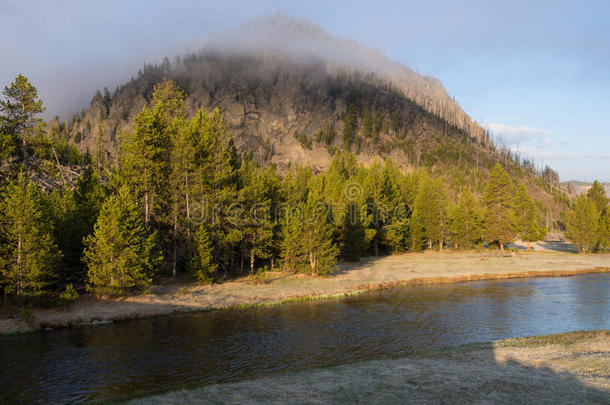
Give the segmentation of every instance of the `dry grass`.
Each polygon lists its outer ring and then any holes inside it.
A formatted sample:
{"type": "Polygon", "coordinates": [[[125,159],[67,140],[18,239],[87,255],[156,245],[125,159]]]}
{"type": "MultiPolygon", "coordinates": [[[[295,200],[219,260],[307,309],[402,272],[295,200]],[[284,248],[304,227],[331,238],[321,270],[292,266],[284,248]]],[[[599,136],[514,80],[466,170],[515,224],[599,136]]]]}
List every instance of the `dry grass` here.
{"type": "Polygon", "coordinates": [[[345,403],[367,404],[372,403],[457,403],[504,404],[525,403],[548,404],[610,404],[610,331],[592,332],[579,332],[521,339],[513,339],[485,344],[476,344],[421,353],[397,359],[370,361],[272,376],[242,382],[215,385],[132,400],[132,404],[218,404],[222,403],[265,404],[297,403],[310,404],[345,403]]]}
{"type": "MultiPolygon", "coordinates": [[[[333,276],[319,277],[272,272],[266,273],[266,283],[254,285],[249,277],[210,286],[198,286],[181,281],[154,286],[145,294],[122,299],[95,300],[89,297],[80,298],[68,311],[50,310],[35,310],[34,328],[53,327],[69,327],[87,324],[157,316],[180,312],[196,311],[232,307],[278,304],[289,301],[345,296],[368,290],[389,288],[394,286],[439,283],[451,283],[478,280],[503,279],[521,277],[562,276],[596,272],[610,272],[610,255],[584,255],[548,250],[544,251],[521,252],[505,257],[493,252],[428,252],[364,259],[358,263],[341,263],[333,276]]],[[[0,319],[0,333],[16,333],[34,329],[18,317],[0,319]]]]}

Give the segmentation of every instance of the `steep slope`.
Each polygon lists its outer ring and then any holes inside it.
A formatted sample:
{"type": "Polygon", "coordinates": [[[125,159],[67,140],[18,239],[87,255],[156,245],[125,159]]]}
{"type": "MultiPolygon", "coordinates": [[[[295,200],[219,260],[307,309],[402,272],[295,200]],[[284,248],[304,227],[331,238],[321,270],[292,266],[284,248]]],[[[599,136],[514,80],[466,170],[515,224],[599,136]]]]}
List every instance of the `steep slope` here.
{"type": "Polygon", "coordinates": [[[68,135],[79,147],[93,152],[100,145],[97,136],[101,126],[104,136],[102,142],[110,161],[116,161],[118,142],[123,133],[131,129],[134,118],[150,98],[154,85],[166,77],[172,79],[184,90],[189,111],[221,109],[239,150],[262,164],[274,163],[281,171],[295,163],[311,166],[316,172],[327,168],[335,151],[347,149],[357,154],[360,161],[365,163],[390,157],[403,170],[426,166],[445,178],[451,192],[458,192],[466,183],[480,193],[490,169],[496,161],[502,161],[514,178],[527,185],[530,192],[547,213],[549,227],[557,218],[565,199],[554,183],[544,182],[535,171],[521,166],[518,158],[506,150],[498,152],[482,128],[467,115],[447,93],[439,80],[420,75],[405,67],[389,60],[380,52],[348,40],[332,37],[316,25],[280,16],[255,21],[234,32],[213,40],[201,52],[156,65],[145,65],[137,76],[111,94],[107,89],[93,98],[89,109],[74,117],[67,127],[68,135]]]}

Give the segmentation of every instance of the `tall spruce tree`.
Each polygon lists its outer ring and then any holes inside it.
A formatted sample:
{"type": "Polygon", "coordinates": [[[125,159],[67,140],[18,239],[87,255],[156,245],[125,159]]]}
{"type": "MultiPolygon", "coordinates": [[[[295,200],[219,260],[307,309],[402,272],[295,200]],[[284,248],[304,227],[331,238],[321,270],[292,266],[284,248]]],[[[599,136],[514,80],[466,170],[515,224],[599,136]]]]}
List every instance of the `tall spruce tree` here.
{"type": "MultiPolygon", "coordinates": [[[[426,174],[421,174],[419,181],[418,193],[414,203],[413,217],[414,237],[420,238],[426,241],[430,249],[437,241],[442,251],[446,232],[446,214],[445,210],[446,204],[446,200],[444,195],[442,182],[439,180],[433,180],[426,174]]],[[[414,240],[414,245],[420,242],[414,240]]]]}
{"type": "Polygon", "coordinates": [[[54,241],[51,222],[48,217],[41,193],[37,185],[30,181],[21,172],[16,181],[9,184],[3,192],[4,196],[0,209],[0,265],[0,272],[7,293],[19,295],[36,294],[48,289],[55,277],[55,267],[60,257],[59,251],[54,241]]]}
{"type": "Polygon", "coordinates": [[[317,196],[312,193],[308,198],[307,202],[296,205],[297,210],[286,213],[283,219],[284,240],[282,254],[284,264],[288,270],[311,273],[317,275],[324,275],[333,271],[339,251],[333,240],[333,227],[329,220],[328,206],[317,196]]]}
{"type": "Polygon", "coordinates": [[[213,260],[213,247],[208,235],[208,233],[204,225],[201,225],[195,234],[192,246],[192,255],[190,256],[189,269],[191,273],[200,284],[210,284],[213,280],[214,275],[217,267],[213,260]]]}
{"type": "Polygon", "coordinates": [[[503,167],[497,162],[490,174],[489,180],[484,193],[483,199],[485,206],[485,214],[484,239],[490,243],[498,243],[502,251],[504,251],[504,246],[513,240],[515,236],[514,201],[513,197],[514,193],[514,185],[510,177],[503,167]]]}
{"type": "Polygon", "coordinates": [[[587,197],[595,203],[597,209],[600,214],[604,212],[608,208],[609,199],[606,194],[606,192],[602,184],[595,180],[592,185],[587,192],[587,197]]]}
{"type": "Polygon", "coordinates": [[[343,215],[343,221],[340,230],[340,253],[342,258],[349,261],[358,261],[365,251],[368,246],[365,229],[362,222],[360,207],[355,203],[352,202],[347,205],[346,211],[343,215]]]}
{"type": "Polygon", "coordinates": [[[157,235],[155,231],[150,231],[145,224],[141,209],[126,187],[122,187],[117,194],[112,194],[103,204],[93,232],[85,240],[85,246],[84,257],[88,267],[88,289],[92,291],[97,295],[119,295],[140,290],[151,283],[163,258],[162,253],[159,248],[157,235]]]}
{"type": "Polygon", "coordinates": [[[538,212],[535,203],[528,193],[524,185],[521,185],[518,189],[514,202],[515,224],[516,235],[522,240],[527,243],[527,250],[530,251],[530,243],[544,237],[542,227],[540,226],[538,212]]]}
{"type": "Polygon", "coordinates": [[[591,200],[587,195],[583,194],[575,199],[572,209],[567,213],[566,228],[566,234],[571,241],[578,246],[580,250],[584,253],[596,246],[599,240],[600,232],[599,226],[600,220],[600,214],[597,208],[595,201],[591,200]]]}
{"type": "Polygon", "coordinates": [[[2,116],[3,132],[11,134],[21,141],[23,160],[27,160],[27,146],[28,138],[32,136],[33,129],[43,122],[35,116],[45,111],[42,101],[38,99],[37,89],[29,81],[25,76],[18,74],[14,81],[10,86],[6,86],[2,93],[7,99],[0,102],[0,116],[2,116]]]}
{"type": "Polygon", "coordinates": [[[477,201],[472,193],[469,189],[465,189],[461,194],[459,203],[453,206],[449,213],[451,238],[458,248],[471,249],[477,245],[481,241],[483,219],[481,209],[477,201]]]}

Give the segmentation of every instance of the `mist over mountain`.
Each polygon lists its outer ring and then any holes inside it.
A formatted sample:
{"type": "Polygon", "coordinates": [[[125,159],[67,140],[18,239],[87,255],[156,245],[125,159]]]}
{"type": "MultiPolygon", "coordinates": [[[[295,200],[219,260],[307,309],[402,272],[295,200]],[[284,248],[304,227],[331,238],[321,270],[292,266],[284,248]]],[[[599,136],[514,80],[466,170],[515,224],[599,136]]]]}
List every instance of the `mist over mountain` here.
{"type": "Polygon", "coordinates": [[[84,146],[90,149],[92,136],[101,121],[113,157],[118,132],[131,126],[133,116],[141,109],[155,84],[166,76],[179,83],[188,96],[187,103],[193,112],[201,107],[207,110],[219,107],[239,139],[243,135],[266,136],[312,136],[326,124],[327,131],[342,132],[344,114],[351,108],[355,120],[370,120],[361,113],[371,114],[370,121],[376,120],[376,133],[417,132],[414,118],[416,109],[440,119],[457,131],[462,131],[480,143],[489,145],[490,141],[484,130],[466,114],[448,94],[439,80],[419,74],[389,59],[381,52],[349,40],[332,37],[315,24],[279,15],[255,20],[232,32],[212,38],[199,53],[164,61],[159,65],[145,65],[136,78],[117,89],[113,95],[108,91],[93,98],[89,111],[77,118],[79,122],[72,126],[71,135],[83,140],[84,146]]]}

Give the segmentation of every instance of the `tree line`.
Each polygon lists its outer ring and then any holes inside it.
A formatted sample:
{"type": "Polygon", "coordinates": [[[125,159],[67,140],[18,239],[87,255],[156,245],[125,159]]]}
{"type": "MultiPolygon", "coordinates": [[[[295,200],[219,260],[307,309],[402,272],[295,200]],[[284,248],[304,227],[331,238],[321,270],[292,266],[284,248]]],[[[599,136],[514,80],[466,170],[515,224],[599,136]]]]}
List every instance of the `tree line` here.
{"type": "Polygon", "coordinates": [[[282,174],[272,165],[265,168],[238,153],[219,110],[187,116],[183,92],[169,79],[156,84],[150,101],[137,115],[133,129],[121,135],[118,162],[111,167],[102,153],[95,152],[77,182],[43,192],[36,182],[36,171],[49,163],[28,147],[43,108],[34,87],[21,75],[3,93],[7,100],[0,103],[1,139],[13,146],[1,163],[12,168],[3,172],[0,211],[0,288],[5,296],[50,294],[81,288],[100,296],[127,294],[141,290],[160,277],[184,273],[201,283],[210,283],[234,276],[252,274],[264,268],[321,275],[331,273],[338,260],[356,261],[363,256],[447,248],[471,249],[484,244],[496,245],[503,251],[507,243],[519,238],[528,242],[543,238],[546,232],[538,208],[523,185],[519,186],[498,162],[491,172],[484,193],[478,196],[465,186],[458,195],[449,195],[443,181],[423,169],[404,174],[389,160],[364,166],[349,152],[336,153],[327,172],[314,174],[308,167],[293,166],[282,174]]]}
{"type": "Polygon", "coordinates": [[[599,251],[605,251],[610,249],[610,212],[609,201],[604,188],[598,181],[594,181],[591,187],[587,192],[577,196],[572,205],[571,209],[565,213],[566,236],[581,250],[585,252],[594,250],[599,251]]]}

